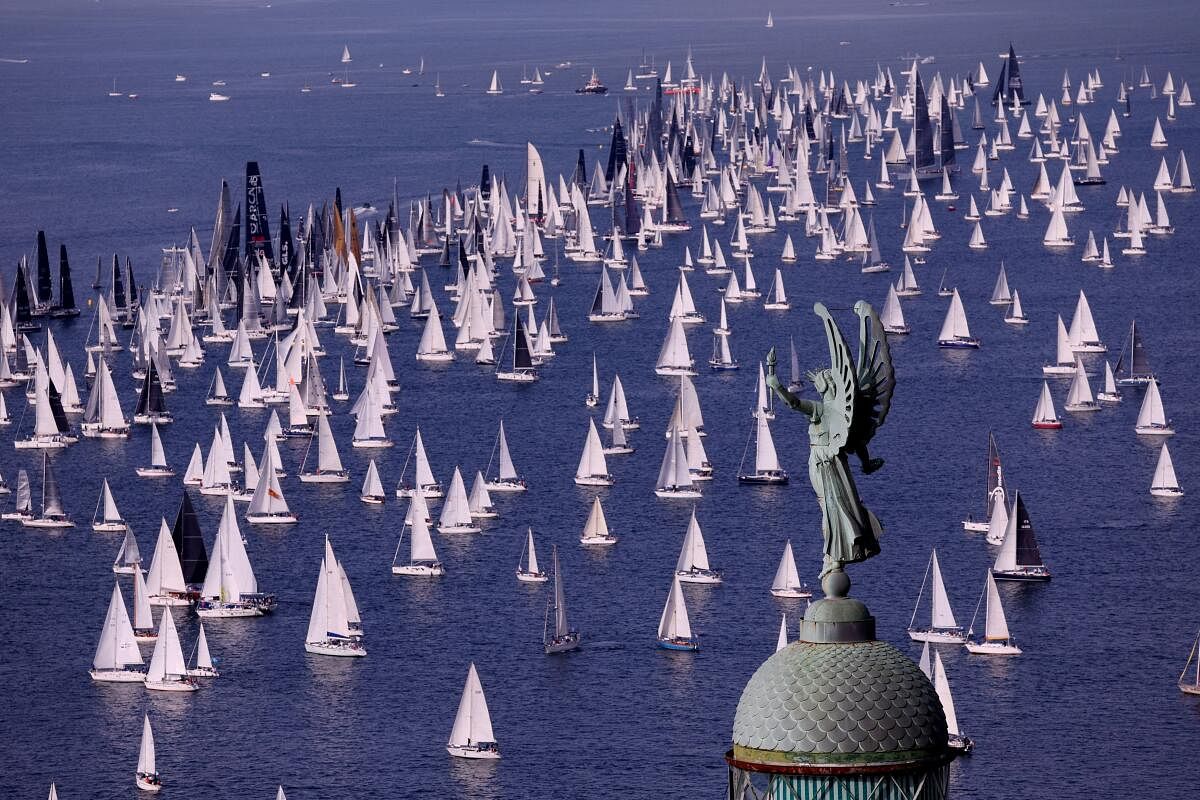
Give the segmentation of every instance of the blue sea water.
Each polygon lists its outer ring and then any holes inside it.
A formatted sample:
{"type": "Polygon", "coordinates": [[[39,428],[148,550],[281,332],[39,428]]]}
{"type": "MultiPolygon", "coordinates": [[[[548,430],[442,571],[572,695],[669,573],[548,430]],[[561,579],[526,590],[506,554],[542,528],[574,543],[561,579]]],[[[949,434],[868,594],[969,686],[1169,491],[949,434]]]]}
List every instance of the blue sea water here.
{"type": "MultiPolygon", "coordinates": [[[[540,288],[539,318],[552,293],[569,340],[532,388],[504,386],[468,360],[433,369],[412,359],[421,326],[404,316],[388,343],[402,389],[387,430],[397,447],[377,455],[350,448],[347,403],[332,420],[352,482],[340,488],[303,485],[294,478],[306,443],[284,442],[285,492],[301,523],[278,529],[242,525],[261,586],[281,597],[274,617],[205,625],[223,676],[187,698],[92,683],[86,676],[108,597],[119,536],[91,533],[86,523],[106,476],[148,559],[160,518],[174,519],[182,488],[134,477],[149,452],[148,430],[121,444],[85,440],[53,458],[78,529],[54,536],[6,523],[0,533],[0,726],[5,732],[0,797],[36,797],[57,780],[62,799],[130,797],[142,711],[151,713],[167,797],[269,797],[280,782],[291,797],[720,796],[733,715],[742,686],[773,649],[782,611],[793,634],[803,605],[775,600],[766,592],[785,539],[791,537],[803,576],[813,584],[820,564],[819,512],[807,483],[805,421],[781,410],[772,430],[793,483],[774,489],[741,488],[734,479],[751,433],[755,362],[794,336],[806,369],[828,358],[811,303],[882,302],[890,275],[863,275],[848,262],[817,263],[799,225],[754,240],[756,277],[766,287],[788,230],[802,256],[783,270],[794,309],[773,315],[751,304],[729,308],[740,371],[697,377],[716,475],[696,509],[724,585],[685,589],[703,650],[690,656],[656,651],[653,636],[691,507],[652,496],[675,386],[652,371],[684,245],[698,246],[698,230],[638,256],[651,291],[636,322],[598,328],[585,320],[599,269],[563,264],[563,286],[540,288]],[[434,536],[449,574],[429,583],[390,576],[404,505],[391,496],[381,509],[360,504],[356,490],[372,454],[390,491],[419,424],[438,479],[486,468],[501,417],[528,495],[496,498],[502,514],[477,537],[434,536]],[[577,545],[592,495],[570,481],[592,413],[582,405],[596,352],[605,390],[617,370],[643,429],[631,436],[637,454],[609,459],[618,484],[600,495],[620,544],[604,553],[577,545]],[[330,535],[363,610],[369,656],[351,663],[305,655],[303,641],[324,535],[330,535]],[[548,589],[518,584],[513,576],[527,526],[534,527],[543,561],[558,544],[572,621],[584,631],[585,649],[565,658],[545,658],[539,644],[548,589]],[[469,662],[478,666],[504,756],[497,764],[457,763],[443,749],[469,662]]],[[[381,204],[476,181],[483,162],[517,186],[527,139],[539,146],[551,175],[572,170],[577,149],[601,159],[625,73],[647,51],[679,72],[689,45],[701,74],[753,80],[764,57],[775,76],[788,64],[856,81],[912,52],[937,56],[922,73],[964,74],[982,60],[994,80],[1010,38],[1022,56],[1027,91],[1057,98],[1064,68],[1075,83],[1096,67],[1106,82],[1086,119],[1099,133],[1123,75],[1198,80],[1196,11],[1188,4],[1048,3],[890,5],[859,0],[816,10],[774,7],[775,29],[763,29],[767,5],[621,3],[582,8],[554,3],[419,5],[376,3],[5,3],[0,56],[0,86],[0,259],[6,283],[40,227],[68,247],[82,299],[97,256],[130,255],[143,282],[151,280],[163,247],[184,242],[193,225],[206,247],[221,176],[237,187],[245,160],[260,162],[270,205],[325,203],[339,185],[348,202],[381,204]],[[521,68],[561,63],[540,97],[521,91],[521,68]],[[343,45],[351,46],[354,91],[328,84],[343,45]],[[574,95],[593,65],[615,92],[604,99],[574,95]],[[493,67],[501,70],[505,96],[482,94],[493,67]],[[216,79],[233,100],[216,105],[205,98],[216,79]],[[113,80],[137,100],[106,97],[113,80]],[[425,76],[401,74],[424,56],[425,76]],[[448,97],[432,96],[436,73],[448,97]]],[[[1047,212],[1032,202],[1032,219],[985,218],[989,250],[969,251],[962,213],[975,180],[962,174],[957,215],[932,203],[942,238],[917,273],[926,293],[903,304],[913,335],[891,341],[899,379],[894,408],[871,448],[889,462],[859,487],[886,527],[882,556],[852,569],[855,590],[877,617],[881,636],[917,657],[904,632],[931,547],[937,546],[958,621],[968,623],[995,552],[959,521],[982,510],[987,432],[996,432],[1011,487],[1021,489],[1055,578],[1049,585],[1001,587],[1010,626],[1026,653],[1015,660],[985,659],[943,647],[960,721],[978,748],[951,768],[954,797],[1193,796],[1188,760],[1200,744],[1200,706],[1173,686],[1199,624],[1193,498],[1166,504],[1147,495],[1159,445],[1132,433],[1141,391],[1126,390],[1124,403],[1043,433],[1029,428],[1044,361],[1053,356],[1055,313],[1068,317],[1083,288],[1113,360],[1131,319],[1137,319],[1178,434],[1169,441],[1185,491],[1197,482],[1196,197],[1167,197],[1176,232],[1105,272],[1040,245],[1047,212]],[[946,353],[934,345],[946,303],[934,292],[943,271],[960,290],[981,350],[946,353]],[[1032,322],[1014,330],[987,301],[1001,258],[1032,322]]],[[[1103,187],[1079,189],[1088,210],[1067,219],[1078,242],[1114,229],[1118,186],[1150,192],[1160,156],[1147,143],[1165,104],[1139,89],[1103,187]]],[[[215,416],[201,401],[222,354],[210,347],[208,362],[167,399],[178,420],[163,431],[169,461],[181,472],[195,442],[208,445],[215,416]]],[[[886,258],[899,264],[901,196],[880,191],[874,214],[886,258]]],[[[1166,126],[1171,166],[1180,147],[1200,159],[1196,108],[1166,126]]],[[[265,411],[228,411],[235,441],[260,453],[265,411]]],[[[78,376],[90,316],[53,328],[78,376]]],[[[1022,139],[1002,160],[1020,193],[1037,177],[1022,139]]],[[[22,466],[40,483],[38,457],[1,445],[0,470],[11,485],[22,466]]],[[[691,290],[710,321],[718,314],[717,282],[694,272],[691,290]]],[[[325,380],[332,383],[347,341],[323,330],[325,380]]],[[[194,494],[206,539],[214,535],[221,504],[194,494]]],[[[857,191],[879,168],[851,147],[851,173],[857,191]]],[[[137,396],[125,353],[115,367],[127,411],[137,396]]],[[[707,325],[688,334],[701,364],[711,347],[707,325]]],[[[12,418],[30,420],[20,391],[5,392],[12,418]]],[[[174,612],[187,648],[198,631],[195,617],[174,612]]],[[[1066,384],[1051,384],[1061,410],[1066,384]]]]}

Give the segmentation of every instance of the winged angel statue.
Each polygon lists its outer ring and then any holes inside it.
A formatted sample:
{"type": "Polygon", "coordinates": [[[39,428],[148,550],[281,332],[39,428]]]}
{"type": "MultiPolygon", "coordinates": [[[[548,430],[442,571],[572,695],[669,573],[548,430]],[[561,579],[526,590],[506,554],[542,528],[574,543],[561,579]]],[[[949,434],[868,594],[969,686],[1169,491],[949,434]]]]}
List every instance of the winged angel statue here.
{"type": "Polygon", "coordinates": [[[853,306],[860,322],[858,360],[853,362],[850,349],[826,306],[816,302],[814,312],[823,321],[829,347],[831,367],[807,374],[820,400],[810,400],[796,396],[782,386],[776,374],[776,356],[773,348],[767,358],[767,383],[784,403],[808,416],[810,445],[809,478],[821,508],[824,545],[824,563],[821,576],[841,570],[844,564],[860,562],[880,553],[879,537],[883,530],[877,518],[862,503],[847,458],[852,451],[859,458],[864,474],[871,474],[883,466],[883,459],[869,457],[868,446],[876,430],[884,423],[890,407],[895,381],[889,347],[877,314],[869,304],[861,300],[853,306]]]}

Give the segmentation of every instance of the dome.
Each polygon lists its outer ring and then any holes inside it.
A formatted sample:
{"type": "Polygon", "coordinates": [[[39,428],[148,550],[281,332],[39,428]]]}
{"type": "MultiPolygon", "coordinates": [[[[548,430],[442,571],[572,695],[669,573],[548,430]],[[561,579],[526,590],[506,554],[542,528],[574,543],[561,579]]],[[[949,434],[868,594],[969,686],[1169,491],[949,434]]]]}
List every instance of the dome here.
{"type": "Polygon", "coordinates": [[[736,711],[733,730],[733,757],[748,763],[859,765],[918,761],[947,753],[947,732],[944,714],[932,684],[912,660],[886,642],[872,640],[846,643],[817,643],[797,641],[776,653],[761,665],[744,689],[736,711]]]}

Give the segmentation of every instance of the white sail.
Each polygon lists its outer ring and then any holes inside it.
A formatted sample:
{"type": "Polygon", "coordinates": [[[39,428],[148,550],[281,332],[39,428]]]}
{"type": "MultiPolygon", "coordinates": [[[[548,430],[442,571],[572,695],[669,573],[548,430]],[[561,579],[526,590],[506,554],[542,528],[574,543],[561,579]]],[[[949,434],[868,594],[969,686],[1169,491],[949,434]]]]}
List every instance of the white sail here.
{"type": "Polygon", "coordinates": [[[155,747],[152,728],[147,714],[144,714],[144,721],[136,773],[147,775],[157,775],[156,765],[155,747]]]}
{"type": "Polygon", "coordinates": [[[324,556],[321,565],[308,628],[306,642],[311,643],[323,643],[331,639],[348,639],[350,635],[349,620],[342,584],[340,569],[328,537],[326,537],[324,556]]]}
{"type": "Polygon", "coordinates": [[[657,489],[671,489],[678,490],[691,488],[693,484],[685,450],[677,428],[673,428],[671,437],[668,441],[656,484],[657,489]]]}
{"type": "Polygon", "coordinates": [[[119,585],[114,583],[114,587],[96,651],[93,660],[93,667],[97,670],[119,670],[131,665],[139,665],[143,662],[119,585]]]}
{"type": "Polygon", "coordinates": [[[757,433],[756,438],[755,471],[761,473],[782,470],[775,447],[768,420],[766,414],[759,413],[756,418],[757,433]]]}
{"type": "Polygon", "coordinates": [[[537,574],[539,570],[532,528],[530,526],[527,533],[526,551],[527,565],[526,571],[533,574],[537,574]]]}
{"type": "Polygon", "coordinates": [[[413,515],[412,524],[412,529],[410,533],[410,563],[438,562],[438,557],[432,539],[430,530],[425,518],[425,513],[418,513],[413,515]]]}
{"type": "Polygon", "coordinates": [[[959,340],[967,340],[972,339],[964,308],[957,288],[955,288],[938,338],[940,342],[951,342],[959,340]]]}
{"type": "Polygon", "coordinates": [[[1161,430],[1167,433],[1168,424],[1157,381],[1149,380],[1135,425],[1139,432],[1146,431],[1161,430]]]}
{"type": "Polygon", "coordinates": [[[470,511],[470,502],[460,470],[456,465],[453,474],[439,521],[439,527],[444,533],[447,529],[462,530],[470,529],[478,531],[478,527],[474,525],[470,511]]]}
{"type": "Polygon", "coordinates": [[[149,570],[146,576],[146,585],[150,596],[164,596],[170,593],[184,593],[187,587],[183,574],[182,565],[169,528],[163,519],[149,570]]]}
{"type": "Polygon", "coordinates": [[[658,628],[658,637],[663,640],[686,639],[692,639],[692,631],[684,597],[678,577],[674,577],[660,620],[658,628]]]}
{"type": "Polygon", "coordinates": [[[940,652],[934,651],[933,671],[934,675],[933,681],[935,690],[941,703],[946,720],[948,734],[952,736],[959,736],[960,732],[953,700],[940,652]]]}
{"type": "Polygon", "coordinates": [[[789,538],[786,543],[771,586],[772,591],[798,590],[802,587],[789,538]]]}
{"type": "Polygon", "coordinates": [[[495,739],[489,711],[483,689],[475,665],[471,662],[448,743],[449,747],[468,747],[486,743],[494,743],[495,739]]]}
{"type": "Polygon", "coordinates": [[[986,580],[987,584],[985,638],[989,641],[1006,641],[1011,637],[996,584],[989,570],[986,580]]]}
{"type": "Polygon", "coordinates": [[[1161,447],[1151,486],[1152,494],[1156,491],[1165,494],[1170,493],[1183,494],[1176,475],[1171,456],[1165,441],[1161,447]]]}
{"type": "Polygon", "coordinates": [[[693,508],[680,554],[677,560],[676,567],[676,572],[688,572],[693,570],[708,571],[710,567],[706,546],[702,531],[693,508]]]}
{"type": "Polygon", "coordinates": [[[593,420],[589,420],[589,430],[585,442],[585,446],[578,465],[576,475],[576,480],[585,480],[591,478],[605,477],[609,475],[602,444],[593,420]]]}
{"type": "Polygon", "coordinates": [[[323,414],[318,416],[318,468],[323,473],[340,473],[344,469],[328,419],[328,415],[323,414]]]}
{"type": "Polygon", "coordinates": [[[931,572],[932,576],[932,627],[937,628],[956,628],[957,624],[948,599],[935,549],[932,556],[931,572]]]}
{"type": "Polygon", "coordinates": [[[147,683],[162,683],[181,679],[187,675],[187,669],[181,645],[171,612],[165,609],[161,615],[158,634],[146,676],[147,683]]]}

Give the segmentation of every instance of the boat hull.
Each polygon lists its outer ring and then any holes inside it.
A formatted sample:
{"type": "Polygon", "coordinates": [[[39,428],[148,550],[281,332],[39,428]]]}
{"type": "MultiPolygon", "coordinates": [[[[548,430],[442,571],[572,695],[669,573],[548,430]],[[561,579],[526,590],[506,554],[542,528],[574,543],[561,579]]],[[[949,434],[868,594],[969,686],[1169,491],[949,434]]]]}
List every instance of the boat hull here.
{"type": "Polygon", "coordinates": [[[995,580],[999,580],[1025,582],[1040,582],[1049,581],[1052,577],[1049,571],[1043,567],[1034,567],[1014,570],[992,570],[992,575],[995,580]]]}
{"type": "Polygon", "coordinates": [[[786,485],[789,481],[789,476],[785,473],[781,471],[779,472],[756,473],[741,475],[738,476],[739,483],[750,485],[786,485]]]}
{"type": "Polygon", "coordinates": [[[120,522],[93,522],[92,529],[97,532],[123,532],[127,530],[126,522],[122,521],[120,522]]]}
{"type": "Polygon", "coordinates": [[[812,597],[812,592],[804,588],[790,588],[778,589],[772,588],[770,591],[774,597],[785,599],[802,599],[812,597]]]}
{"type": "Polygon", "coordinates": [[[493,742],[491,747],[471,745],[447,745],[446,750],[452,756],[459,758],[478,760],[496,760],[500,759],[500,755],[493,742]]]}
{"type": "Polygon", "coordinates": [[[444,567],[439,563],[435,564],[424,564],[394,565],[391,569],[393,575],[413,576],[424,577],[435,577],[444,575],[444,567]]]}
{"type": "Polygon", "coordinates": [[[544,651],[546,655],[560,654],[570,652],[576,650],[580,647],[581,639],[580,635],[574,631],[563,636],[544,643],[544,651]]]}
{"type": "Polygon", "coordinates": [[[136,777],[136,786],[138,790],[151,793],[156,793],[160,791],[162,787],[161,782],[156,775],[150,775],[138,773],[136,777]]]}
{"type": "Polygon", "coordinates": [[[1149,425],[1151,426],[1135,426],[1135,431],[1138,435],[1159,436],[1166,436],[1175,435],[1175,430],[1169,426],[1149,425]]]}
{"type": "Polygon", "coordinates": [[[88,671],[93,681],[100,682],[129,683],[144,683],[145,679],[145,672],[133,670],[107,670],[93,669],[88,671]]]}
{"type": "Polygon", "coordinates": [[[1151,495],[1157,497],[1174,498],[1183,496],[1184,494],[1183,489],[1176,487],[1153,487],[1149,490],[1151,495]]]}
{"type": "Polygon", "coordinates": [[[1014,656],[1022,654],[1022,650],[1015,645],[1005,642],[975,642],[969,641],[964,645],[968,651],[973,654],[995,656],[1014,656]]]}
{"type": "Polygon", "coordinates": [[[911,641],[938,643],[964,644],[967,638],[961,629],[909,629],[907,633],[911,641]]]}
{"type": "Polygon", "coordinates": [[[245,516],[248,523],[255,524],[292,524],[298,522],[297,515],[289,513],[263,514],[249,513],[245,516]]]}
{"type": "Polygon", "coordinates": [[[349,474],[345,471],[338,472],[312,473],[302,473],[298,476],[301,483],[344,483],[349,481],[349,474]]]}
{"type": "Polygon", "coordinates": [[[1063,427],[1062,421],[1054,421],[1034,421],[1032,425],[1035,429],[1048,430],[1057,430],[1063,427]]]}
{"type": "Polygon", "coordinates": [[[609,546],[613,545],[617,542],[617,538],[614,536],[610,536],[606,537],[580,537],[580,543],[585,546],[609,546]]]}
{"type": "Polygon", "coordinates": [[[989,528],[989,523],[985,521],[965,520],[962,524],[964,530],[972,532],[986,532],[989,528]]]}
{"type": "Polygon", "coordinates": [[[719,573],[713,570],[702,570],[695,569],[687,571],[676,571],[676,576],[680,582],[685,583],[716,585],[721,583],[722,579],[719,573]]]}
{"type": "Polygon", "coordinates": [[[540,584],[548,582],[549,578],[547,574],[542,572],[536,572],[536,573],[518,569],[516,573],[517,580],[520,582],[540,584]]]}
{"type": "Polygon", "coordinates": [[[146,689],[154,691],[170,692],[175,693],[185,693],[197,691],[199,687],[195,682],[187,678],[167,681],[155,681],[145,680],[144,684],[146,689]]]}
{"type": "Polygon", "coordinates": [[[590,476],[575,476],[574,481],[577,485],[584,486],[592,486],[607,487],[612,486],[615,482],[611,476],[605,475],[602,476],[596,475],[590,476]]]}
{"type": "Polygon", "coordinates": [[[660,639],[657,640],[657,646],[661,649],[671,651],[694,652],[699,650],[699,642],[694,639],[660,639]]]}
{"type": "Polygon", "coordinates": [[[497,492],[518,493],[527,491],[527,485],[522,481],[497,480],[499,481],[489,481],[484,484],[489,492],[497,492]]]}
{"type": "Polygon", "coordinates": [[[699,490],[690,489],[662,488],[655,490],[655,495],[660,498],[667,499],[698,499],[702,498],[702,494],[699,490]]]}
{"type": "Polygon", "coordinates": [[[981,343],[976,339],[957,339],[944,339],[938,340],[938,347],[945,349],[978,349],[981,343]]]}
{"type": "Polygon", "coordinates": [[[382,495],[360,495],[360,500],[365,503],[375,505],[380,505],[384,504],[386,498],[382,495]]]}
{"type": "Polygon", "coordinates": [[[305,651],[311,654],[335,657],[363,657],[368,653],[359,643],[323,642],[305,642],[305,651]]]}

